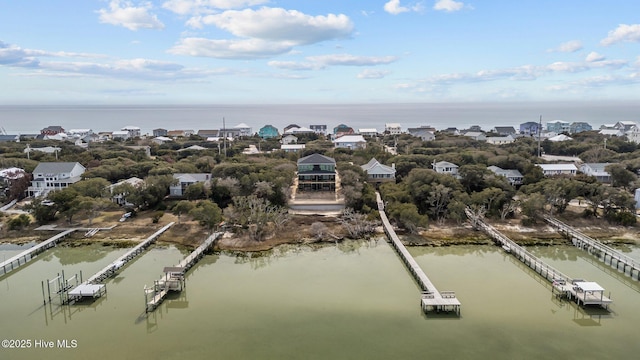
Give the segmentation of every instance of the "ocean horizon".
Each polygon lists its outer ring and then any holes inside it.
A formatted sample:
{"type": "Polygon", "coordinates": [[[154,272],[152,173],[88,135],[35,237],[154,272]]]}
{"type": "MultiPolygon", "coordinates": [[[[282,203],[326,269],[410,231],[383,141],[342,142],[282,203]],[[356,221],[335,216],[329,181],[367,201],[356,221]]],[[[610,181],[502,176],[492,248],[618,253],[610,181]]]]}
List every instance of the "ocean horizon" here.
{"type": "Polygon", "coordinates": [[[289,124],[304,126],[323,124],[330,130],[343,123],[354,128],[374,128],[383,132],[385,123],[400,123],[403,130],[428,124],[440,130],[452,127],[464,129],[477,124],[487,131],[496,126],[514,126],[517,130],[521,123],[531,121],[539,122],[541,116],[543,125],[548,121],[561,120],[572,122],[588,122],[595,130],[602,125],[622,121],[638,121],[640,116],[640,101],[609,101],[604,102],[501,102],[455,103],[403,103],[369,104],[266,104],[152,105],[0,105],[0,127],[8,134],[33,134],[48,126],[59,125],[66,130],[77,129],[91,129],[95,132],[119,130],[126,126],[140,126],[142,134],[151,134],[153,129],[162,128],[169,130],[191,130],[218,129],[224,126],[233,127],[241,123],[251,126],[254,133],[267,124],[277,127],[280,131],[289,124]]]}

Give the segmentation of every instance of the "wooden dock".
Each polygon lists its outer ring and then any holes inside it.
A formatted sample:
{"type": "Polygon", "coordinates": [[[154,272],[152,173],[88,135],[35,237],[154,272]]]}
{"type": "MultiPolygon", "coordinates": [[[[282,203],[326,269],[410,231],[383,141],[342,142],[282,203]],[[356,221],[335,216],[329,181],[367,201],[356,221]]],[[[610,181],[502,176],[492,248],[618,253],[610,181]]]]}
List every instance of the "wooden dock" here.
{"type": "Polygon", "coordinates": [[[160,229],[136,246],[95,274],[85,281],[68,292],[69,301],[71,302],[86,297],[98,298],[107,292],[103,281],[115,275],[119,269],[142,253],[145,249],[157,240],[157,238],[172,226],[175,225],[173,221],[160,229]]]}
{"type": "Polygon", "coordinates": [[[25,264],[34,258],[39,254],[52,247],[56,246],[56,244],[69,234],[75,231],[77,229],[68,229],[14,256],[0,263],[0,277],[12,271],[25,264]]]}
{"type": "Polygon", "coordinates": [[[376,192],[377,203],[384,230],[390,240],[392,245],[422,290],[421,302],[420,302],[422,310],[426,313],[430,311],[453,311],[460,316],[461,305],[460,301],[456,298],[455,292],[451,291],[445,291],[439,292],[402,243],[393,229],[384,210],[384,204],[381,199],[379,192],[376,192]]]}
{"type": "Polygon", "coordinates": [[[144,286],[145,302],[145,311],[150,312],[154,310],[162,303],[170,291],[182,291],[185,286],[185,275],[188,270],[195,265],[204,254],[215,242],[223,233],[217,232],[210,236],[199,246],[178,264],[172,267],[166,267],[163,269],[164,275],[158,280],[154,281],[154,285],[148,288],[144,286]]]}
{"type": "Polygon", "coordinates": [[[484,219],[476,216],[467,208],[465,211],[467,216],[477,228],[483,231],[501,246],[508,252],[548,281],[552,283],[552,292],[560,297],[575,301],[580,305],[598,305],[608,309],[608,305],[613,301],[608,297],[604,296],[604,289],[594,282],[589,282],[582,279],[572,278],[564,274],[546,263],[532,254],[487,223],[484,219]]]}
{"type": "Polygon", "coordinates": [[[545,221],[571,240],[573,245],[595,256],[601,261],[635,280],[640,280],[640,262],[584,234],[559,220],[549,216],[544,216],[545,221]]]}

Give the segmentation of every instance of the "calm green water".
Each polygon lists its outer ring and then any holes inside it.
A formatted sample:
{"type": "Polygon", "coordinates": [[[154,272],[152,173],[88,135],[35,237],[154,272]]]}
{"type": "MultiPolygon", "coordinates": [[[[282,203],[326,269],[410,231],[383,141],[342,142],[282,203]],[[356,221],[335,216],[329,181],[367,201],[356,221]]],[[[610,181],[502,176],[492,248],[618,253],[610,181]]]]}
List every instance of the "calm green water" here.
{"type": "MultiPolygon", "coordinates": [[[[82,270],[86,278],[127,250],[95,246],[78,248],[56,247],[18,271],[0,280],[0,339],[77,340],[77,347],[68,349],[0,349],[0,359],[243,359],[560,359],[573,358],[590,359],[635,358],[640,350],[636,329],[640,321],[640,286],[606,267],[591,263],[589,255],[574,248],[534,248],[530,250],[568,275],[596,281],[613,294],[612,312],[585,311],[571,303],[556,301],[546,283],[498,247],[482,246],[409,249],[439,290],[455,290],[462,303],[462,317],[424,317],[419,306],[419,290],[389,245],[384,240],[351,242],[319,248],[301,247],[283,247],[259,257],[239,257],[221,254],[207,255],[189,272],[186,291],[161,305],[154,313],[145,317],[143,287],[159,277],[163,267],[177,263],[186,254],[173,247],[153,247],[107,283],[108,295],[95,303],[65,307],[42,305],[41,280],[51,278],[63,268],[68,276],[82,270]]],[[[0,259],[19,250],[0,247],[0,259]]]]}

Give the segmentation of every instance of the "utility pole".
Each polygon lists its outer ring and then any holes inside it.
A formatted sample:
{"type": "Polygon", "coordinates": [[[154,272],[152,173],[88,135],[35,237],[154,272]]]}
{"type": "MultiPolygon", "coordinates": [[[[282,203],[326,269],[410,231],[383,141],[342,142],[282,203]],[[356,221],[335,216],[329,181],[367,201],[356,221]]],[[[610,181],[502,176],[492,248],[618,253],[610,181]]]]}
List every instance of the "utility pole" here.
{"type": "Polygon", "coordinates": [[[223,116],[223,137],[224,153],[225,159],[227,155],[226,144],[226,126],[225,119],[223,116]]]}
{"type": "Polygon", "coordinates": [[[539,119],[538,134],[538,157],[542,156],[541,155],[541,140],[542,122],[542,117],[541,114],[539,119]]]}

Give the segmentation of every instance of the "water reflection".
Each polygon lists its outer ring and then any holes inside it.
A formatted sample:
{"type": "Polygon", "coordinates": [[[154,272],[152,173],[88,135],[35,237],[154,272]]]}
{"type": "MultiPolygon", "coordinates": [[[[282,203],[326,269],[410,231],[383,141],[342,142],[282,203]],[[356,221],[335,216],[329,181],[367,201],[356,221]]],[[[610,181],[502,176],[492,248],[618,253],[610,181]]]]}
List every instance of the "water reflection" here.
{"type": "MultiPolygon", "coordinates": [[[[82,246],[57,246],[52,250],[52,254],[59,259],[61,265],[73,265],[85,262],[95,262],[104,258],[113,251],[113,247],[94,244],[96,245],[82,246]]],[[[45,261],[50,261],[50,257],[49,259],[45,261]]]]}

